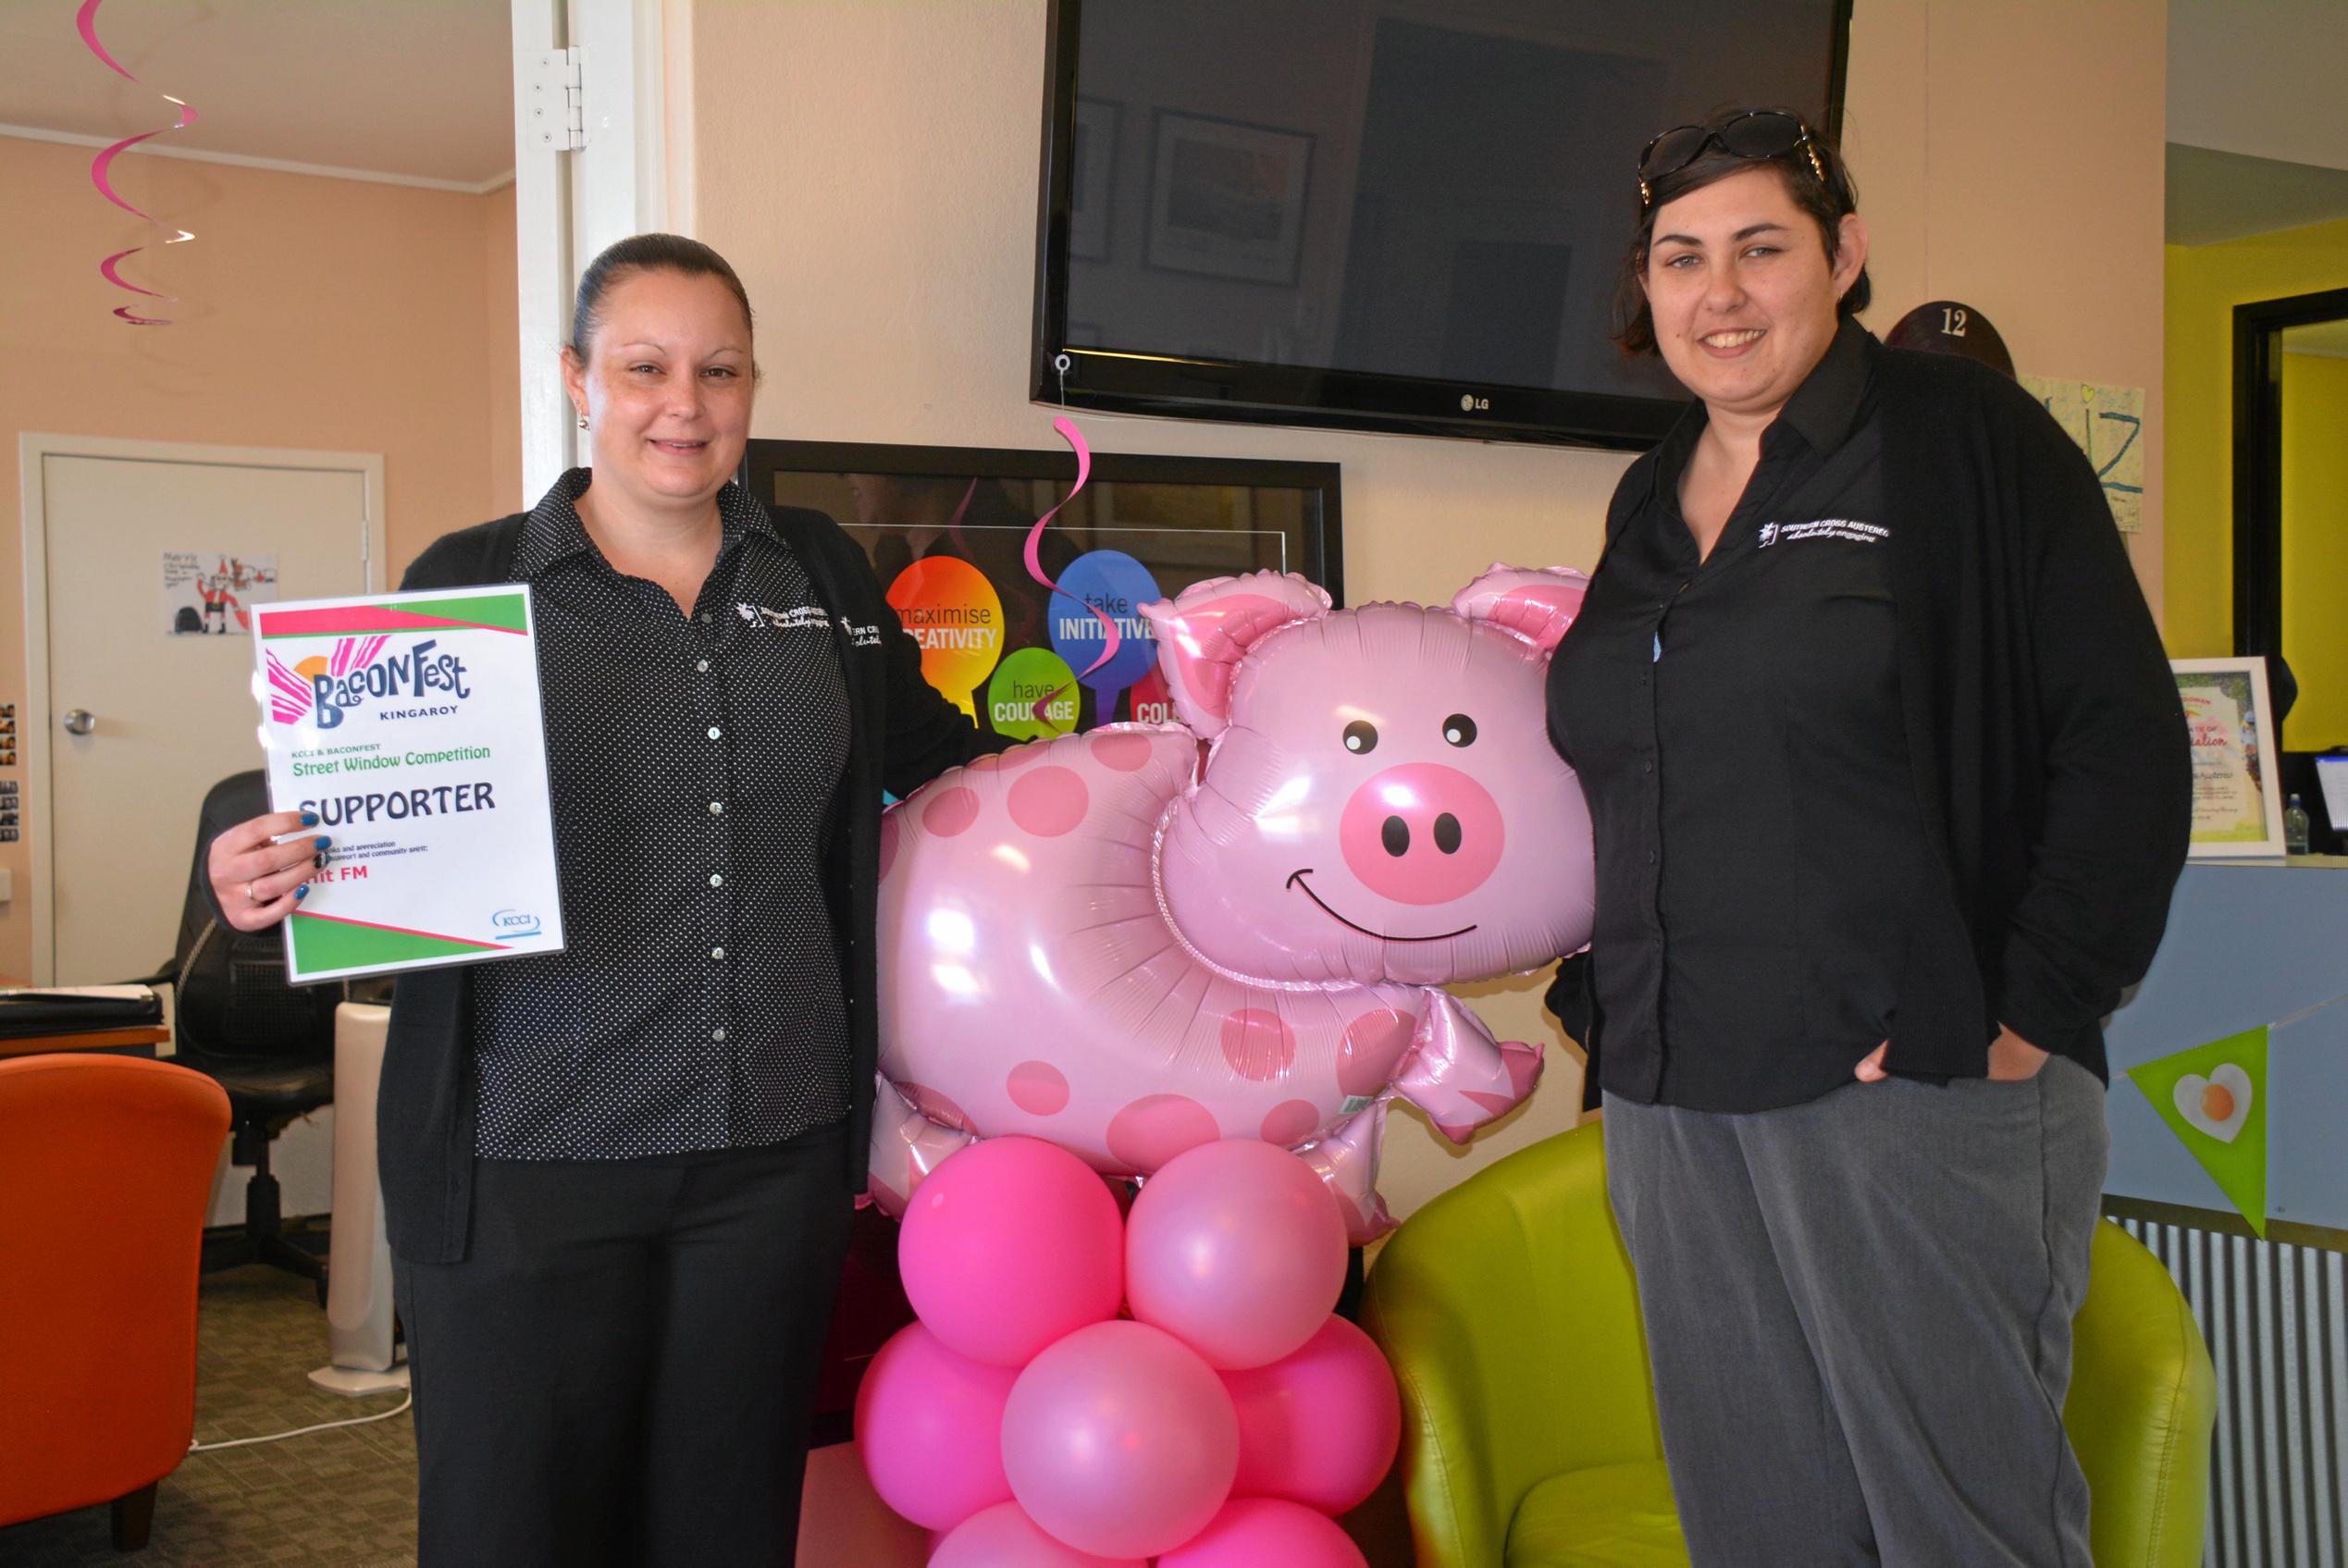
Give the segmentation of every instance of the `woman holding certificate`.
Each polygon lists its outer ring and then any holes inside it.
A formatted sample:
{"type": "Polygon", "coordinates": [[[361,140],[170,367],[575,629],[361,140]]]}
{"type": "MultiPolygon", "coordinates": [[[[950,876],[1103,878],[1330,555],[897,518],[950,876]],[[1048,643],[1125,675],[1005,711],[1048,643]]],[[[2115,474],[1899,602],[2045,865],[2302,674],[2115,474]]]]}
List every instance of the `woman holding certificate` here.
{"type": "MultiPolygon", "coordinates": [[[[647,234],[614,244],[583,277],[562,373],[595,461],[565,475],[531,512],[441,537],[408,571],[406,589],[526,582],[533,600],[567,946],[561,953],[401,976],[381,1087],[380,1169],[416,1401],[423,1563],[787,1564],[793,1560],[811,1395],[867,1150],[875,1060],[873,937],[882,790],[905,793],[983,747],[970,721],[932,689],[860,550],[820,514],[769,508],[731,481],[742,459],[758,379],[748,297],[729,264],[695,241],[647,234]]],[[[277,846],[301,821],[290,812],[242,823],[212,846],[210,884],[228,920],[249,932],[284,918],[312,869],[310,838],[277,846]]]]}
{"type": "Polygon", "coordinates": [[[1663,132],[1638,162],[1640,220],[1625,272],[1625,349],[1658,353],[1698,400],[1662,445],[1629,467],[1610,506],[1604,555],[1550,674],[1550,730],[1589,796],[1600,893],[1593,945],[1551,993],[1602,1088],[1611,1195],[1638,1278],[1668,1468],[1697,1564],[2087,1563],[2087,1491],[2059,1421],[2106,1156],[2100,1019],[2151,961],[2187,844],[2186,734],[2160,643],[2093,471],[2023,389],[1971,361],[1885,350],[1851,318],[1868,302],[1868,238],[1837,154],[1794,115],[1761,109],[1663,132]]]}

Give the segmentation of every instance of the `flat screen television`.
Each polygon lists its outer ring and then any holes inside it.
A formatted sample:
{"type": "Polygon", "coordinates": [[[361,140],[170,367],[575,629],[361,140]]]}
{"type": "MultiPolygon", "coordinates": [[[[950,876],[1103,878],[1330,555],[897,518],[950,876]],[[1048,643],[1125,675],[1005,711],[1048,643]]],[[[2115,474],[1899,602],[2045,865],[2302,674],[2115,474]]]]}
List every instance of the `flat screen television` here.
{"type": "Polygon", "coordinates": [[[1833,133],[1839,119],[1851,0],[1053,0],[1049,20],[1031,390],[1036,401],[1123,412],[1636,448],[1665,431],[1685,397],[1657,360],[1625,360],[1611,340],[1618,269],[1637,216],[1635,161],[1650,135],[1733,105],[1788,106],[1833,133]]]}

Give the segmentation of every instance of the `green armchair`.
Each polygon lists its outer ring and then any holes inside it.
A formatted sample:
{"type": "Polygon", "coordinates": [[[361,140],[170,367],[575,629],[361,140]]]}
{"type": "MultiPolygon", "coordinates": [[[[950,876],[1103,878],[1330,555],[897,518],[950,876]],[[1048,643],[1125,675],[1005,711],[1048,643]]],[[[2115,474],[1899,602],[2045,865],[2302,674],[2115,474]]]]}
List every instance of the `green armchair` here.
{"type": "MultiPolygon", "coordinates": [[[[1386,1243],[1368,1277],[1362,1321],[1393,1364],[1404,1402],[1402,1474],[1419,1568],[1679,1568],[1687,1563],[1662,1454],[1633,1274],[1606,1199],[1601,1126],[1593,1123],[1512,1154],[1427,1204],[1386,1243]]],[[[2160,1264],[2116,1226],[2101,1225],[2094,1245],[2090,1290],[2075,1327],[2074,1377],[2064,1419],[2094,1495],[2093,1551],[2099,1568],[2195,1568],[2201,1562],[2216,1389],[2211,1361],[2183,1301],[2160,1264]]]]}

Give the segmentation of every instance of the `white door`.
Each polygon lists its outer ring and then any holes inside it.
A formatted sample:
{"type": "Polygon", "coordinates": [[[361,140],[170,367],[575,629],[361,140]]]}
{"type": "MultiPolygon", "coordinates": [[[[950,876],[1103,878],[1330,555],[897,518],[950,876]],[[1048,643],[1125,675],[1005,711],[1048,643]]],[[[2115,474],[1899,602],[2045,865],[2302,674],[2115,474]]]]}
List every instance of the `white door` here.
{"type": "Polygon", "coordinates": [[[27,436],[27,527],[37,559],[28,586],[34,636],[29,686],[47,757],[28,756],[27,822],[34,866],[33,963],[37,982],[98,982],[148,973],[173,953],[203,796],[220,778],[261,765],[250,635],[238,612],[251,602],[367,592],[381,558],[381,458],[358,454],[245,451],[27,436]],[[275,586],[255,581],[273,567],[275,586]]]}

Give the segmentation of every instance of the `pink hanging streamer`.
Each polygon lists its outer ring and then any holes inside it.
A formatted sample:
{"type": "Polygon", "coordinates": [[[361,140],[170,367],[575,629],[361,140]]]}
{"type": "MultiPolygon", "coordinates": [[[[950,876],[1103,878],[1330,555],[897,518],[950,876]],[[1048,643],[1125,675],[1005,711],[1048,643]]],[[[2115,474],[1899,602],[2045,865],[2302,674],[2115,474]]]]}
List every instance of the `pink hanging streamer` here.
{"type": "MultiPolygon", "coordinates": [[[[198,119],[197,110],[182,101],[163,95],[180,111],[173,125],[123,139],[103,149],[93,161],[90,177],[100,193],[117,207],[159,227],[170,227],[124,199],[112,185],[110,168],[117,155],[152,138],[192,126],[198,119]]],[[[77,29],[86,46],[105,67],[136,84],[141,80],[117,61],[96,35],[95,14],[103,0],[84,0],[76,16],[77,29]]],[[[167,302],[177,298],[128,281],[118,272],[118,263],[146,248],[140,245],[110,255],[102,262],[98,270],[108,282],[126,290],[167,302]]],[[[136,314],[134,307],[121,306],[111,313],[130,325],[169,325],[172,320],[136,314]]],[[[180,228],[165,244],[181,243],[193,239],[193,233],[180,228]]]]}
{"type": "MultiPolygon", "coordinates": [[[[1078,462],[1077,479],[1067,497],[1044,512],[1031,529],[1024,547],[1025,567],[1032,579],[1055,593],[1060,592],[1059,586],[1043,568],[1040,557],[1040,543],[1044,530],[1055,516],[1080,494],[1088,481],[1092,457],[1083,435],[1072,420],[1064,415],[1054,418],[1053,428],[1072,447],[1078,462]]],[[[1079,673],[1079,680],[1106,664],[1118,653],[1121,635],[1116,621],[1098,606],[1085,605],[1106,628],[1106,641],[1101,653],[1085,671],[1079,673]]]]}

